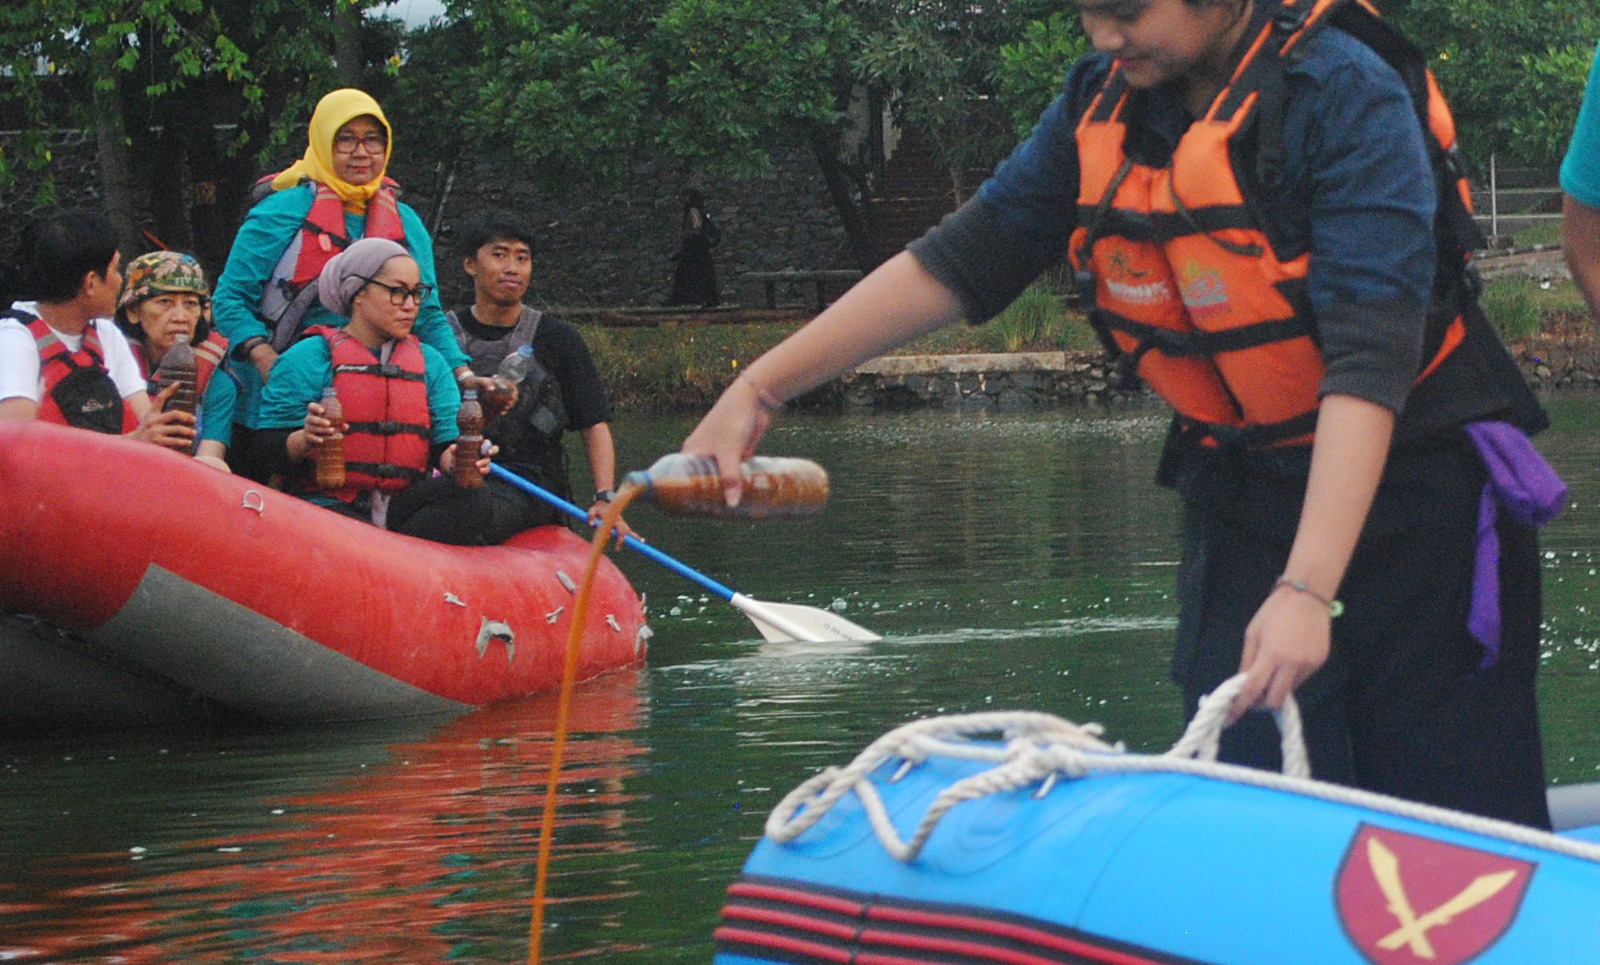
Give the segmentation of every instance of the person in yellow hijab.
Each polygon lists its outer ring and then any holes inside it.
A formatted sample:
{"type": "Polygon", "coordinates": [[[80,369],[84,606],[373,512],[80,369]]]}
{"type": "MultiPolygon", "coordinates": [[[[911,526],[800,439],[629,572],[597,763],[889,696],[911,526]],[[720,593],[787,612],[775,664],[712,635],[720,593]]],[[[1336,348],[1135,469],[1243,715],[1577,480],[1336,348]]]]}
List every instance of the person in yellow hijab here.
{"type": "Polygon", "coordinates": [[[388,162],[391,128],[379,105],[371,96],[357,89],[347,88],[334,91],[324,96],[313,113],[308,132],[308,146],[303,158],[271,179],[271,188],[280,191],[308,179],[325,185],[343,200],[346,210],[356,214],[364,213],[370,199],[379,194],[388,162]]]}
{"type": "Polygon", "coordinates": [[[251,457],[261,391],[279,354],[305,329],[320,324],[342,327],[347,320],[329,311],[318,299],[317,278],[328,261],[360,238],[385,238],[403,245],[417,262],[423,284],[434,292],[420,307],[414,330],[419,339],[440,351],[460,379],[476,379],[446,320],[438,299],[432,241],[418,213],[399,199],[399,186],[386,175],[393,152],[393,131],[378,102],[362,90],[347,88],[330,92],[319,101],[309,123],[306,150],[298,162],[260,182],[270,190],[250,211],[237,235],[212,299],[216,328],[230,340],[243,387],[235,413],[233,464],[237,473],[264,481],[270,471],[251,457]]]}

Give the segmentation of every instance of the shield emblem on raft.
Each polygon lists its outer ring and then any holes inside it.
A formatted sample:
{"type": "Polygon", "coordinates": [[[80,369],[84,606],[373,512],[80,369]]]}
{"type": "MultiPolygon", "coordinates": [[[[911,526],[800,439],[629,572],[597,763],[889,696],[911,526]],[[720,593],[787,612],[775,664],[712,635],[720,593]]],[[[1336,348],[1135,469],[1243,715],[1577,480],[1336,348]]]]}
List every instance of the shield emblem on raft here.
{"type": "Polygon", "coordinates": [[[1361,824],[1344,856],[1335,887],[1336,906],[1345,932],[1367,960],[1377,965],[1457,965],[1481,954],[1501,938],[1516,917],[1536,865],[1489,852],[1383,828],[1361,824]]]}

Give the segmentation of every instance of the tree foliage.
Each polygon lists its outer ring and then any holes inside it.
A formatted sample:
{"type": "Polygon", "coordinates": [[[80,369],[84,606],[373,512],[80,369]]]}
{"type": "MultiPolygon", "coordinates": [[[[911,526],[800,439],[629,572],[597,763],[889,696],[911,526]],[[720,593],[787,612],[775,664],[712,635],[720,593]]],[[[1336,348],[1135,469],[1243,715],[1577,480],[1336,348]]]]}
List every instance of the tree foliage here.
{"type": "MultiPolygon", "coordinates": [[[[0,98],[25,131],[14,155],[0,157],[0,186],[14,186],[17,168],[43,173],[38,203],[49,203],[54,192],[50,131],[72,126],[95,134],[105,207],[118,225],[123,248],[142,252],[157,242],[196,250],[213,270],[220,266],[257,161],[286,144],[292,129],[307,118],[311,104],[334,82],[335,5],[368,8],[374,0],[253,0],[248,4],[203,0],[23,0],[0,9],[0,98]]],[[[380,48],[400,35],[378,21],[362,27],[363,39],[380,48]]],[[[386,53],[368,50],[381,63],[386,53]]]]}
{"type": "Polygon", "coordinates": [[[1589,64],[1600,35],[1600,9],[1591,3],[1547,3],[1542,0],[1400,0],[1384,6],[1386,13],[1430,56],[1430,65],[1453,109],[1466,153],[1476,170],[1482,170],[1493,152],[1504,162],[1553,168],[1563,154],[1573,128],[1589,64]]]}
{"type": "MultiPolygon", "coordinates": [[[[95,135],[108,208],[148,211],[153,233],[172,245],[199,249],[214,268],[231,235],[249,179],[262,157],[284,150],[318,96],[342,77],[363,76],[417,152],[443,159],[469,154],[497,159],[555,190],[616,183],[641,156],[675,158],[695,172],[748,175],[762,170],[777,143],[811,146],[852,236],[862,233],[854,206],[869,189],[872,166],[847,147],[851,103],[887,104],[895,120],[936,146],[957,197],[1020,136],[1059,89],[1066,66],[1087,47],[1075,17],[1056,0],[629,0],[447,0],[449,16],[431,28],[404,37],[397,25],[365,16],[374,0],[19,0],[0,8],[0,103],[23,133],[0,158],[0,191],[13,188],[17,171],[51,171],[50,129],[73,126],[95,135]],[[364,75],[347,63],[359,48],[364,75]],[[386,73],[399,77],[389,100],[386,73]]],[[[1479,166],[1495,151],[1505,162],[1552,166],[1565,147],[1600,26],[1600,9],[1589,3],[1549,4],[1539,0],[1385,0],[1385,11],[1424,48],[1456,113],[1464,147],[1479,166]]]]}

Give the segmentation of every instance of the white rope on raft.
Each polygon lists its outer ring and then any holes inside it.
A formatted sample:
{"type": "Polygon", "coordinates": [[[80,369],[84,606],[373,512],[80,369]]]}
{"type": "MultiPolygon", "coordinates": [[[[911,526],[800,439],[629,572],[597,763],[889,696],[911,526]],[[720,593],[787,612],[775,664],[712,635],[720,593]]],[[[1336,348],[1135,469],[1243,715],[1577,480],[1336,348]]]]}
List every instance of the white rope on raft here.
{"type": "Polygon", "coordinates": [[[908,723],[877,739],[845,767],[829,767],[795,788],[779,802],[767,819],[764,833],[779,844],[793,841],[818,822],[848,793],[857,797],[879,842],[890,855],[903,862],[915,861],[945,813],[962,802],[1038,785],[1037,797],[1043,797],[1059,778],[1076,779],[1092,773],[1173,773],[1194,775],[1301,795],[1422,821],[1600,863],[1600,844],[1571,839],[1521,825],[1312,779],[1298,710],[1291,696],[1275,715],[1281,732],[1284,769],[1280,774],[1215,761],[1228,711],[1245,680],[1241,673],[1201,699],[1197,713],[1173,748],[1162,755],[1131,754],[1100,739],[1104,728],[1094,723],[1080,725],[1053,715],[1027,711],[988,712],[930,718],[908,723]],[[934,756],[992,762],[994,767],[956,781],[935,796],[909,839],[901,838],[870,776],[891,761],[903,762],[889,783],[934,756]],[[1002,740],[975,741],[976,736],[997,734],[1002,740]]]}

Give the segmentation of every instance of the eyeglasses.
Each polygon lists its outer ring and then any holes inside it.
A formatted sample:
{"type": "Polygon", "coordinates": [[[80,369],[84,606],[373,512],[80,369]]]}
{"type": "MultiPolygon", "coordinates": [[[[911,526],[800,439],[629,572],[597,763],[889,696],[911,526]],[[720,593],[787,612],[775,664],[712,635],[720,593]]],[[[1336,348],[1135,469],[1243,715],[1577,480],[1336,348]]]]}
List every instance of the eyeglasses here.
{"type": "Polygon", "coordinates": [[[420,284],[414,288],[410,288],[403,285],[393,285],[365,276],[356,276],[361,278],[369,284],[385,289],[388,293],[391,304],[398,307],[403,305],[408,298],[413,299],[420,306],[434,291],[434,285],[420,284]]]}
{"type": "Polygon", "coordinates": [[[369,154],[382,154],[386,152],[388,144],[387,136],[376,133],[372,133],[362,136],[351,134],[341,134],[334,139],[333,144],[335,152],[341,154],[354,154],[358,146],[365,147],[369,154]]]}

